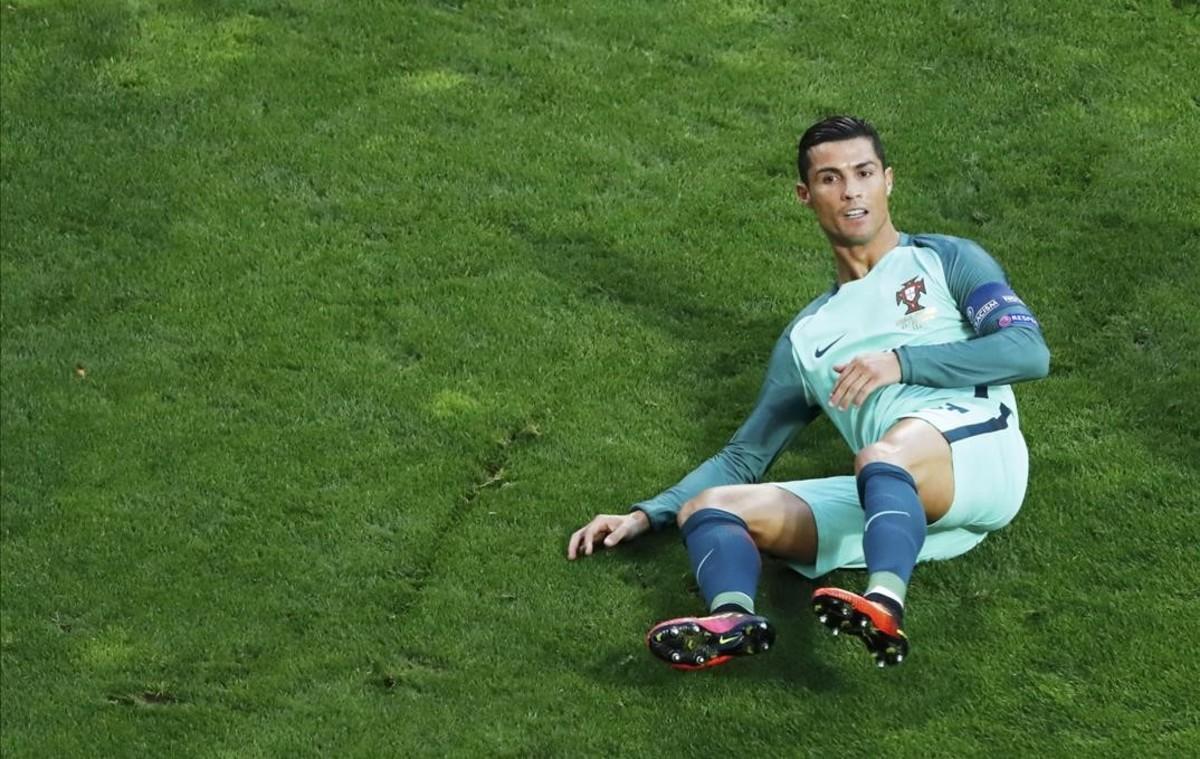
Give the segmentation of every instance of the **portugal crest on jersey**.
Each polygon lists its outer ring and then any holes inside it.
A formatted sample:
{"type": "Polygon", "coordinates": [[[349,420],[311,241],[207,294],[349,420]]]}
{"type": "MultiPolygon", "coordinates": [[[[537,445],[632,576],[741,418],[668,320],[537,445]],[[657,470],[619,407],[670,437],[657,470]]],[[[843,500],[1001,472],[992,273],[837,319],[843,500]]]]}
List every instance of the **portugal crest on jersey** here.
{"type": "Polygon", "coordinates": [[[919,302],[920,297],[926,293],[926,287],[923,278],[918,277],[914,277],[901,285],[896,294],[896,305],[903,304],[907,307],[906,315],[914,313],[925,308],[919,302]]]}

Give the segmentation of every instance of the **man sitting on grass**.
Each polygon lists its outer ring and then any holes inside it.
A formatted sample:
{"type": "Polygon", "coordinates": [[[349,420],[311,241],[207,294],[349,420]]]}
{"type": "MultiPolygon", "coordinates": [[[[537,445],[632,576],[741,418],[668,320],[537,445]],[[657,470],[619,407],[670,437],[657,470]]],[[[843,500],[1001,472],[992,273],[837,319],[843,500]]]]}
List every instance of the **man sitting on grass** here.
{"type": "Polygon", "coordinates": [[[902,627],[906,593],[916,562],[959,556],[1011,521],[1021,506],[1028,477],[1028,458],[1010,383],[1046,376],[1050,357],[1034,316],[1010,287],[1002,268],[977,244],[957,237],[901,234],[892,223],[888,203],[894,176],[875,128],[859,118],[836,116],[812,125],[799,140],[797,198],[813,211],[832,248],[837,280],[793,319],[776,342],[756,406],[726,446],[668,490],[620,515],[600,514],[570,536],[567,558],[590,555],[601,540],[607,548],[674,521],[680,526],[709,615],[672,619],[653,626],[646,637],[651,652],[679,669],[699,669],[767,650],[775,638],[770,621],[754,612],[761,551],[786,559],[799,572],[814,579],[842,567],[866,567],[868,575],[864,594],[825,586],[812,593],[812,611],[833,632],[859,637],[880,667],[902,663],[910,648],[902,627]],[[855,454],[853,476],[764,484],[756,484],[794,434],[824,412],[855,454]]]}

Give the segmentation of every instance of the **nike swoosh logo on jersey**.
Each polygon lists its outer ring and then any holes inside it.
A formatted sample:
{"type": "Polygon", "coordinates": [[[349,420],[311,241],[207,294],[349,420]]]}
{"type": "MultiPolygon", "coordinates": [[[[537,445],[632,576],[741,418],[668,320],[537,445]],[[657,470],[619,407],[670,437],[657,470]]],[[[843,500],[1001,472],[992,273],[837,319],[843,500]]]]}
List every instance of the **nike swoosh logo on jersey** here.
{"type": "Polygon", "coordinates": [[[845,333],[828,344],[825,348],[816,350],[815,353],[815,358],[820,359],[826,353],[838,342],[844,337],[845,337],[845,333]]]}

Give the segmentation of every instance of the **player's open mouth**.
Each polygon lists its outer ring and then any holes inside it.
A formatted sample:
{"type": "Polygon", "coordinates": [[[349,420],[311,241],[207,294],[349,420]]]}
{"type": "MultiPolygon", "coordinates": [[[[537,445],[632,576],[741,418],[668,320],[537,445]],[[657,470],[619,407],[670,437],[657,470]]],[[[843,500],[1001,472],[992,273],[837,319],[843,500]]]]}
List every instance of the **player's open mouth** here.
{"type": "Polygon", "coordinates": [[[849,211],[844,214],[845,217],[851,219],[857,219],[862,218],[866,216],[868,212],[864,209],[854,209],[849,211]]]}

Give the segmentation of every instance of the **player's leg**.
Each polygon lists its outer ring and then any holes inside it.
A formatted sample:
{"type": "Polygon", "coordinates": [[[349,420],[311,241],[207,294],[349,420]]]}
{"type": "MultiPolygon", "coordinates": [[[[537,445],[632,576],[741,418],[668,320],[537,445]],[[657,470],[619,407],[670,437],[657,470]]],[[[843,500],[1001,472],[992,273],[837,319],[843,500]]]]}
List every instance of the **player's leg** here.
{"type": "Polygon", "coordinates": [[[727,609],[753,612],[761,551],[789,560],[810,561],[816,553],[816,528],[810,505],[792,493],[771,484],[716,487],[706,490],[686,503],[676,518],[685,541],[701,593],[711,612],[727,609]]]}
{"type": "Polygon", "coordinates": [[[769,649],[775,634],[767,619],[755,614],[754,602],[761,565],[760,551],[807,562],[815,556],[816,530],[809,504],[788,491],[769,485],[724,486],[704,491],[684,505],[677,519],[686,543],[696,579],[709,611],[707,616],[670,619],[651,628],[646,640],[652,652],[680,669],[694,669],[722,663],[735,656],[752,654],[769,649]]]}
{"type": "Polygon", "coordinates": [[[856,478],[865,519],[863,548],[869,574],[867,596],[887,607],[898,619],[901,615],[908,584],[926,536],[927,524],[935,522],[947,513],[954,499],[954,472],[950,445],[937,428],[922,419],[910,418],[900,421],[888,430],[883,439],[861,450],[855,460],[856,478]]]}
{"type": "Polygon", "coordinates": [[[819,620],[836,634],[842,632],[861,636],[880,666],[901,663],[908,652],[908,640],[901,627],[906,590],[926,536],[927,522],[935,521],[948,511],[954,495],[953,467],[950,446],[939,430],[922,419],[903,419],[889,429],[881,440],[860,450],[855,462],[857,488],[864,512],[863,549],[868,571],[867,592],[861,596],[838,588],[821,588],[813,593],[813,608],[819,620]]]}
{"type": "Polygon", "coordinates": [[[901,628],[905,595],[917,559],[945,558],[969,549],[987,532],[1005,525],[1020,506],[1027,472],[1027,456],[1019,428],[1007,425],[1010,412],[1005,406],[985,403],[970,409],[953,404],[921,413],[921,418],[907,418],[890,428],[882,440],[862,450],[856,460],[857,484],[863,510],[862,555],[869,574],[866,593],[860,595],[833,588],[818,589],[813,595],[814,610],[822,622],[836,632],[849,632],[862,638],[881,666],[899,663],[908,652],[908,641],[901,628]],[[926,533],[932,529],[936,545],[925,551],[926,533]]]}

